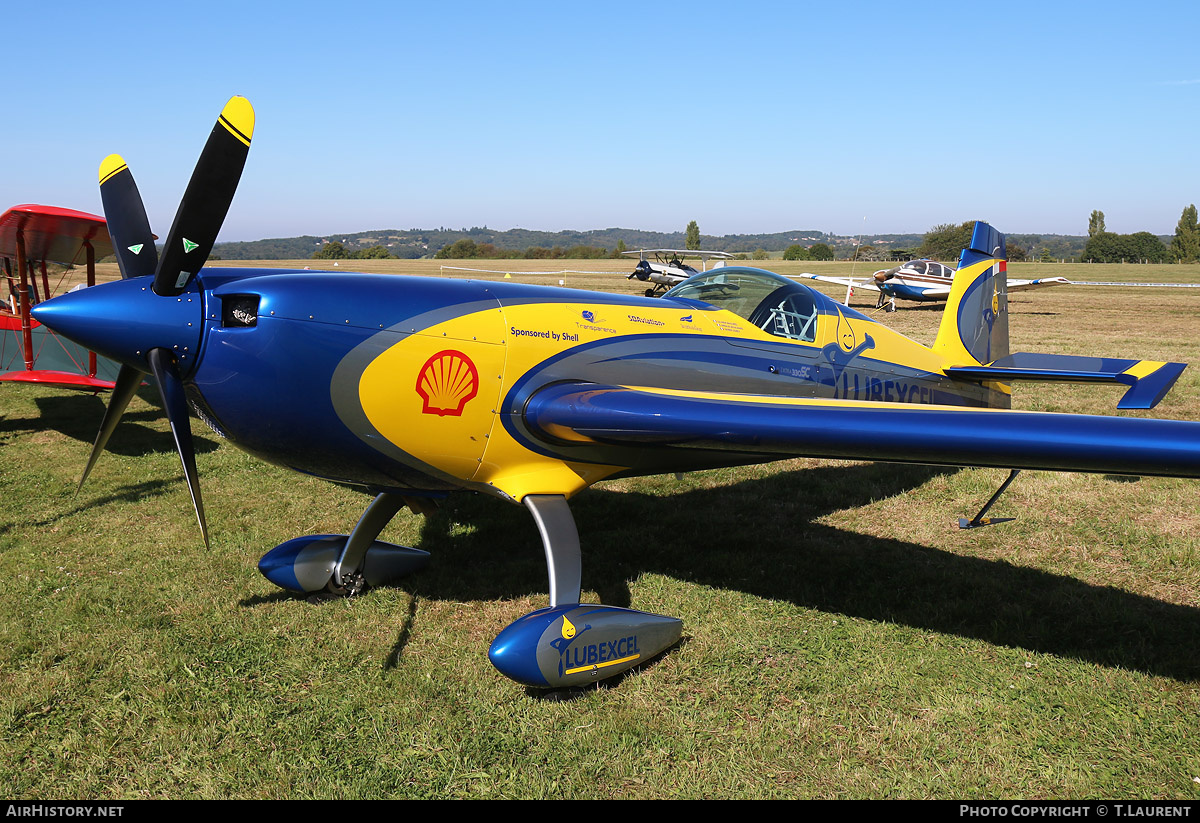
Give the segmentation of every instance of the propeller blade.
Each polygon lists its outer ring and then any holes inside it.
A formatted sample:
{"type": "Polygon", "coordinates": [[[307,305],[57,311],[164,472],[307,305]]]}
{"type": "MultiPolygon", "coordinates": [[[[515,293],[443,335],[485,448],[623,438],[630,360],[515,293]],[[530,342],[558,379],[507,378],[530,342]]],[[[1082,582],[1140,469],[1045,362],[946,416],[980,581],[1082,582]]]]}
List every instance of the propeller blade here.
{"type": "Polygon", "coordinates": [[[124,159],[120,155],[112,154],[105,158],[99,169],[99,181],[104,213],[123,279],[156,274],[158,254],[140,193],[124,159]]]}
{"type": "Polygon", "coordinates": [[[206,548],[210,546],[200,489],[190,426],[188,405],[184,392],[183,385],[174,356],[167,348],[153,348],[146,355],[154,376],[157,382],[183,468],[197,518],[206,548]]]}
{"type": "Polygon", "coordinates": [[[191,278],[197,273],[206,261],[234,196],[248,153],[254,126],[254,113],[251,104],[243,97],[235,96],[227,103],[217,121],[196,165],[167,238],[155,275],[153,293],[165,296],[175,296],[183,292],[191,278]]]}
{"type": "Polygon", "coordinates": [[[123,365],[120,370],[98,434],[76,492],[81,489],[121,418],[129,402],[141,383],[144,373],[128,365],[123,365]]]}

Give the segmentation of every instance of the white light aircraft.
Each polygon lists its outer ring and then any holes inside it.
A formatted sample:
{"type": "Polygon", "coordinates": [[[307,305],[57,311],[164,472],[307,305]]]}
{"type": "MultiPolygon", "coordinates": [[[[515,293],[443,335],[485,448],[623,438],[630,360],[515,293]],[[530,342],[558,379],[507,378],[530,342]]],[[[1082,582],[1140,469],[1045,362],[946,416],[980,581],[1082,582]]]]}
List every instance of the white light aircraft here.
{"type": "MultiPolygon", "coordinates": [[[[847,303],[852,290],[857,288],[880,292],[876,308],[886,307],[886,311],[894,311],[896,299],[926,302],[948,300],[956,269],[930,259],[920,259],[906,262],[893,268],[877,271],[870,277],[862,280],[806,273],[795,275],[794,279],[808,279],[839,284],[847,287],[847,303]]],[[[1008,291],[1019,291],[1068,284],[1072,282],[1062,277],[1050,277],[1030,280],[1008,279],[1008,291]]]]}

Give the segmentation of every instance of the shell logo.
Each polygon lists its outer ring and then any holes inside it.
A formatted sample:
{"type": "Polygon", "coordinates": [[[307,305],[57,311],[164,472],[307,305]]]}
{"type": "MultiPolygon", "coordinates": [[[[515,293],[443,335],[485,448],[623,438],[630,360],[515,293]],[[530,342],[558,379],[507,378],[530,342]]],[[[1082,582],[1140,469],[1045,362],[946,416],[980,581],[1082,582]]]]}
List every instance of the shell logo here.
{"type": "Polygon", "coordinates": [[[466,403],[477,395],[479,386],[478,372],[472,361],[464,353],[454,350],[445,350],[432,356],[420,370],[415,389],[423,401],[422,413],[443,416],[461,416],[466,403]]]}

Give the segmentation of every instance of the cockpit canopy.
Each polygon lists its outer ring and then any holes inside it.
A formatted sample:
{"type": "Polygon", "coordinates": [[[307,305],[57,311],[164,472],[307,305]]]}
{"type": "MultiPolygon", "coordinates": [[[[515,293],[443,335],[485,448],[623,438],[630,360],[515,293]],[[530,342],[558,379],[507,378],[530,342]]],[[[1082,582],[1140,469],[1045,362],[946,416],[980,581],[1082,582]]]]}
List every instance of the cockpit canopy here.
{"type": "Polygon", "coordinates": [[[935,261],[922,259],[907,262],[892,271],[902,274],[919,274],[948,278],[952,278],[956,270],[935,261]]]}
{"type": "Polygon", "coordinates": [[[664,298],[679,298],[701,301],[736,314],[769,333],[784,338],[812,343],[816,337],[820,295],[808,287],[767,271],[740,267],[726,267],[694,276],[664,293],[664,298]]]}

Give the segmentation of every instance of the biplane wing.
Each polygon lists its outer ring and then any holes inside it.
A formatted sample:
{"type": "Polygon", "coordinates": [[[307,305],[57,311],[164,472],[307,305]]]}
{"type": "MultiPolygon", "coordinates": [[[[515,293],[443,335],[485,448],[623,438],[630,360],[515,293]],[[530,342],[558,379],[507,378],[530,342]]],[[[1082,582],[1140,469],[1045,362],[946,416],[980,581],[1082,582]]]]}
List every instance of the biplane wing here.
{"type": "Polygon", "coordinates": [[[32,204],[13,206],[0,217],[0,255],[3,259],[8,296],[0,310],[0,381],[25,382],[96,391],[113,388],[118,366],[53,333],[31,317],[30,309],[62,289],[62,279],[50,275],[46,263],[86,267],[86,286],[95,284],[95,261],[114,253],[105,219],[100,216],[67,208],[32,204]]]}
{"type": "Polygon", "coordinates": [[[90,243],[96,260],[114,254],[105,219],[101,216],[66,208],[32,204],[13,206],[0,216],[0,257],[17,259],[19,244],[23,243],[25,257],[31,261],[47,261],[70,265],[83,265],[86,261],[86,248],[90,243]]]}

